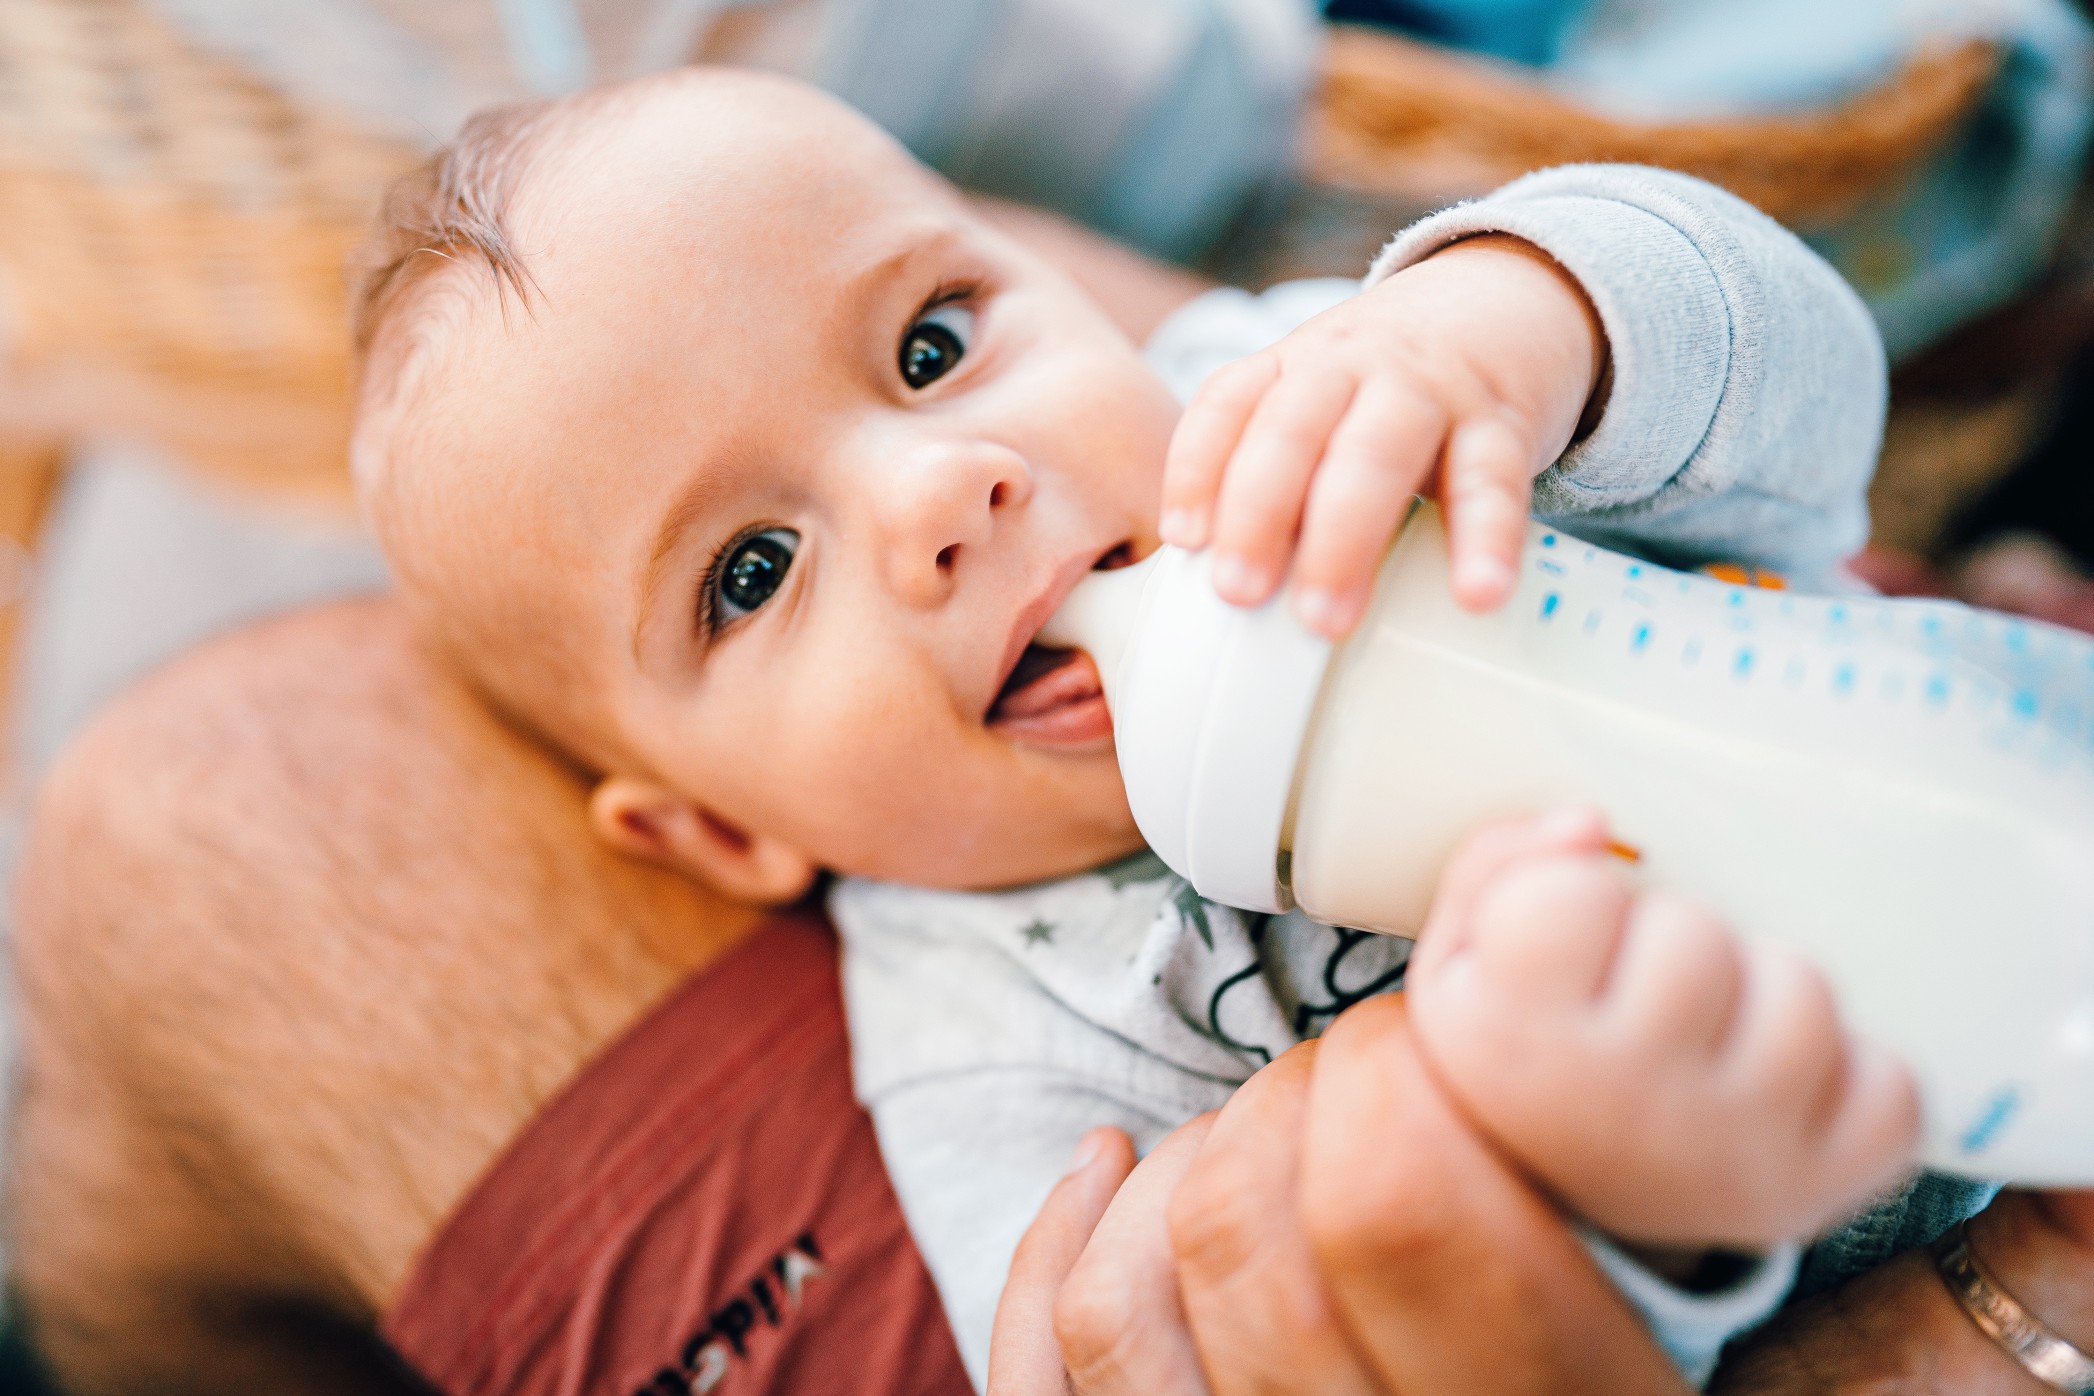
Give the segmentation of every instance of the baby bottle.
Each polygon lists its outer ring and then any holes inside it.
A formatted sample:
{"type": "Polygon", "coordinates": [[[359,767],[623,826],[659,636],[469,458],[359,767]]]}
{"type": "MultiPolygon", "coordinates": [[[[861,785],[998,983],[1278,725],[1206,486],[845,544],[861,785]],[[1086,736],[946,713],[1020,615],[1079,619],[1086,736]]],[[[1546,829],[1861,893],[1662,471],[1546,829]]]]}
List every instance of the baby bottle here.
{"type": "Polygon", "coordinates": [[[1576,803],[1600,807],[1640,877],[1711,906],[1742,935],[1791,947],[1826,972],[1851,1027],[1904,1056],[1925,1100],[1925,1163],[2036,1184],[2094,1184],[2094,642],[2069,631],[1942,602],[1802,596],[1663,569],[1532,524],[1516,592],[1492,615],[1468,614],[1451,599],[1444,532],[1434,506],[1420,502],[1385,559],[1363,622],[1336,647],[1299,626],[1281,601],[1242,611],[1214,595],[1207,556],[1165,548],[1138,566],[1087,579],[1041,635],[1044,642],[1088,649],[1103,678],[1129,801],[1150,847],[1206,897],[1254,911],[1300,909],[1319,921],[1412,936],[1422,924],[1440,868],[1461,836],[1491,817],[1576,803]]]}

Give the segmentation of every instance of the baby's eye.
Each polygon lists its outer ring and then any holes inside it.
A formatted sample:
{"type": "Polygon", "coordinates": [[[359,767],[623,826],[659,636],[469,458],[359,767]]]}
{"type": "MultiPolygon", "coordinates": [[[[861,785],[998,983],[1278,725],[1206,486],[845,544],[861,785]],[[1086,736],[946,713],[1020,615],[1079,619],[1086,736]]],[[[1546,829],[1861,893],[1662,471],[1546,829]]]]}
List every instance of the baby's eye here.
{"type": "Polygon", "coordinates": [[[792,529],[776,528],[747,536],[729,545],[713,569],[711,606],[707,607],[713,625],[719,626],[759,609],[782,587],[796,551],[799,535],[792,529]]]}
{"type": "Polygon", "coordinates": [[[975,314],[962,305],[950,304],[936,308],[915,322],[905,335],[900,347],[899,364],[902,379],[913,389],[922,389],[947,374],[961,361],[974,334],[975,314]]]}

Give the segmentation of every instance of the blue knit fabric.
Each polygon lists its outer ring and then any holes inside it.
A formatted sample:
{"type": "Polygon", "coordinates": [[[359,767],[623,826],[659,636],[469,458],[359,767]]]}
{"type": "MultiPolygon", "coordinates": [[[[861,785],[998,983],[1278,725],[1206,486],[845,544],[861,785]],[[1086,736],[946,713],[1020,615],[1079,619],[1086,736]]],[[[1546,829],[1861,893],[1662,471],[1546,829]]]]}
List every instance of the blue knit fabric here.
{"type": "Polygon", "coordinates": [[[2001,1188],[1998,1183],[1924,1171],[1901,1188],[1874,1203],[1807,1249],[1792,1298],[1806,1298],[1830,1289],[1908,1249],[1929,1244],[1955,1224],[1985,1208],[2001,1188]]]}

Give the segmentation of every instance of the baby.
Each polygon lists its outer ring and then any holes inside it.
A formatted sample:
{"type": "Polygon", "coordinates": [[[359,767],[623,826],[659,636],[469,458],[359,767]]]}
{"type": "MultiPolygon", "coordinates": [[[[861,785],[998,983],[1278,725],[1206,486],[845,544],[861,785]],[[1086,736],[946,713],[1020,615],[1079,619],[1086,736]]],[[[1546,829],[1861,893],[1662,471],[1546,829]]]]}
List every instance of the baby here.
{"type": "MultiPolygon", "coordinates": [[[[1402,981],[1409,942],[1206,905],[1142,851],[1120,784],[1094,669],[1031,641],[1080,577],[1171,543],[1215,548],[1217,586],[1247,606],[1278,592],[1317,630],[1346,631],[1413,492],[1433,488],[1447,510],[1456,595],[1482,609],[1508,594],[1529,505],[1583,535],[1688,564],[1721,556],[1822,578],[1857,543],[1884,398],[1881,352],[1860,304],[1807,249],[1744,204],[1685,177],[1620,168],[1558,170],[1427,222],[1390,245],[1362,288],[1328,281],[1190,299],[1138,351],[1097,300],[853,114],[809,89],[750,75],[689,71],[476,121],[453,154],[395,191],[362,299],[357,475],[406,602],[493,701],[596,776],[591,816],[604,839],[756,902],[789,903],[834,869],[861,1095],[977,1382],[1009,1251],[1084,1130],[1110,1122],[1150,1144],[1356,1000],[1402,981]]],[[[1897,1067],[1843,1034],[1821,982],[1790,961],[1738,945],[1702,910],[1639,888],[1612,859],[1599,817],[1570,811],[1480,832],[1450,866],[1411,979],[1414,1017],[1437,1071],[1475,1121],[1594,1229],[1593,1248],[1693,1374],[1783,1297],[1800,1238],[1899,1175],[1916,1125],[1912,1091],[1897,1067]],[[1714,1247],[1764,1253],[1712,1290],[1675,1289],[1599,1236],[1651,1257],[1714,1247]]]]}

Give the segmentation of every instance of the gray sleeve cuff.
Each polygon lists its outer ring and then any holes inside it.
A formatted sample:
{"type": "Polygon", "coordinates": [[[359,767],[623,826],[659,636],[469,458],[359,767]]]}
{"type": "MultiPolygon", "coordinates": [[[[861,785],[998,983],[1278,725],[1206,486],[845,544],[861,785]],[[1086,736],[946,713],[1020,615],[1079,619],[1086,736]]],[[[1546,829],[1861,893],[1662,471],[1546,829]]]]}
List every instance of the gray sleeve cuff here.
{"type": "Polygon", "coordinates": [[[1764,1322],[1781,1306],[1796,1280],[1801,1251],[1793,1242],[1776,1248],[1728,1289],[1706,1294],[1688,1293],[1659,1278],[1594,1231],[1581,1230],[1581,1238],[1591,1255],[1639,1314],[1684,1376],[1699,1388],[1713,1372],[1726,1342],[1764,1322]]]}
{"type": "Polygon", "coordinates": [[[1832,268],[1780,225],[1734,195],[1688,176],[1634,165],[1564,166],[1527,176],[1485,198],[1435,215],[1400,235],[1375,261],[1370,284],[1460,239],[1497,231],[1520,237],[1550,254],[1578,280],[1598,312],[1609,340],[1615,382],[1600,425],[1535,481],[1534,512],[1588,539],[1690,566],[1721,559],[1775,568],[1797,577],[1822,576],[1863,543],[1867,530],[1865,494],[1879,448],[1887,399],[1887,374],[1880,336],[1861,301],[1832,268]]]}
{"type": "Polygon", "coordinates": [[[1603,323],[1613,367],[1613,387],[1598,429],[1536,480],[1536,512],[1564,516],[1637,503],[1659,492],[1693,460],[1714,419],[1730,373],[1731,321],[1724,291],[1708,260],[1688,237],[1666,219],[1619,199],[1580,193],[1541,194],[1517,184],[1495,196],[1449,209],[1410,228],[1386,247],[1368,273],[1370,285],[1464,238],[1495,232],[1515,235],[1548,253],[1581,284],[1603,323]]]}

